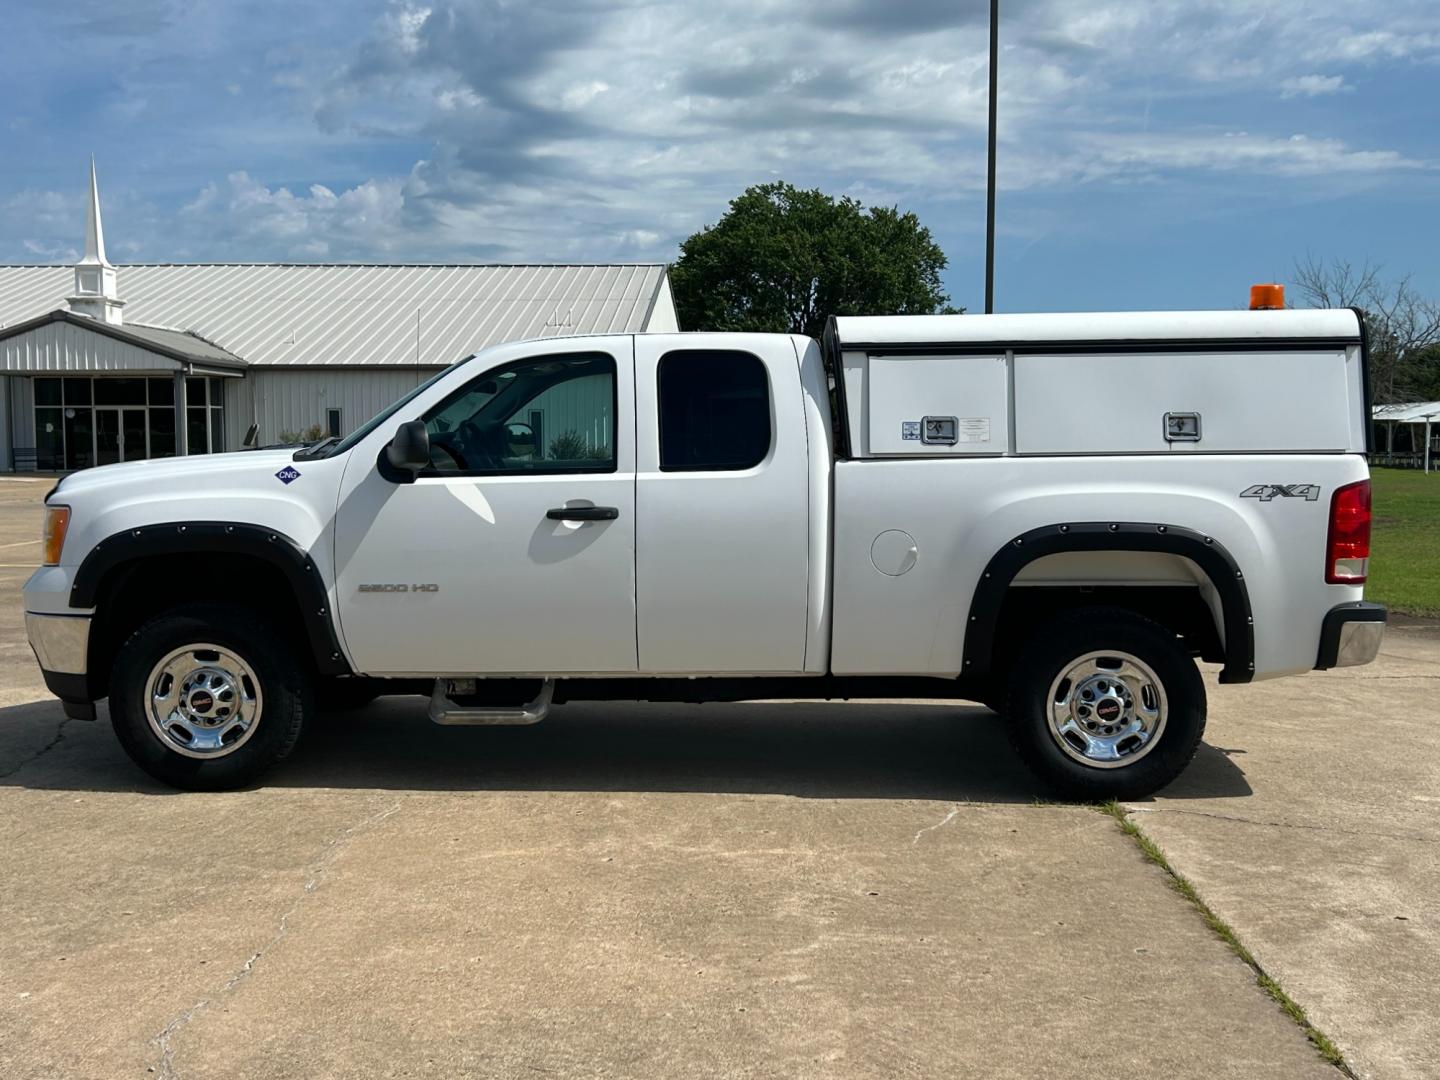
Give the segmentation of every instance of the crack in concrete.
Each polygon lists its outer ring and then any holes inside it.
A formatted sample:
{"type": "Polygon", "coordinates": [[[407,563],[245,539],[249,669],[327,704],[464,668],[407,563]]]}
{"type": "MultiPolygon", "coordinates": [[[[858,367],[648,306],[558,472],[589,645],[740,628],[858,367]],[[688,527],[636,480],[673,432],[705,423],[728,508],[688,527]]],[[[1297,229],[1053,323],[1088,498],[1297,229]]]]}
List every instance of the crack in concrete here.
{"type": "Polygon", "coordinates": [[[281,915],[275,933],[241,965],[231,975],[218,991],[178,1014],[150,1041],[160,1048],[160,1058],[152,1069],[159,1077],[172,1079],[178,1076],[173,1063],[173,1040],[176,1035],[216,1001],[230,994],[251,975],[262,956],[277,946],[286,935],[289,921],[305,900],[316,892],[325,879],[331,866],[355,836],[375,826],[398,811],[400,807],[398,803],[353,825],[328,841],[318,857],[308,863],[306,879],[298,896],[281,915]]]}
{"type": "Polygon", "coordinates": [[[937,823],[917,831],[912,841],[912,846],[918,843],[922,836],[926,833],[939,829],[950,823],[961,812],[961,807],[955,806],[943,819],[937,823]]]}
{"type": "Polygon", "coordinates": [[[13,768],[0,774],[0,779],[4,779],[14,775],[44,756],[56,747],[65,737],[65,728],[70,722],[70,717],[65,717],[59,722],[54,736],[51,741],[29,757],[21,761],[13,768]]]}
{"type": "Polygon", "coordinates": [[[1265,827],[1325,832],[1340,835],[1395,840],[1409,843],[1414,842],[1440,844],[1440,837],[1422,836],[1339,828],[1333,826],[1255,819],[1242,816],[1173,808],[1134,807],[1126,806],[1127,812],[1136,813],[1178,814],[1265,827]]]}

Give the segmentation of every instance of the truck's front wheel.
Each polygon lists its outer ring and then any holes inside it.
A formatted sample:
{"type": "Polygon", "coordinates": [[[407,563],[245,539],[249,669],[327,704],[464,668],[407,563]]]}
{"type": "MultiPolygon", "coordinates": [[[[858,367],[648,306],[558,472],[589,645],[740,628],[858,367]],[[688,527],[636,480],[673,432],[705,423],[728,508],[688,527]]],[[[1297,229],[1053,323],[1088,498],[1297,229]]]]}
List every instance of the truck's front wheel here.
{"type": "Polygon", "coordinates": [[[1176,779],[1194,756],[1205,727],[1206,699],[1203,681],[1192,658],[1181,648],[1175,635],[1152,621],[1120,609],[1091,608],[1070,612],[1056,619],[1023,649],[1011,670],[1006,709],[1012,743],[1023,760],[1050,789],[1065,798],[1089,800],[1136,798],[1148,795],[1176,779]]]}
{"type": "Polygon", "coordinates": [[[169,785],[192,790],[220,790],[248,785],[290,752],[312,707],[310,681],[285,640],[246,609],[215,605],[196,605],[173,609],[139,627],[119,649],[110,695],[111,722],[127,754],[146,772],[169,785]]]}

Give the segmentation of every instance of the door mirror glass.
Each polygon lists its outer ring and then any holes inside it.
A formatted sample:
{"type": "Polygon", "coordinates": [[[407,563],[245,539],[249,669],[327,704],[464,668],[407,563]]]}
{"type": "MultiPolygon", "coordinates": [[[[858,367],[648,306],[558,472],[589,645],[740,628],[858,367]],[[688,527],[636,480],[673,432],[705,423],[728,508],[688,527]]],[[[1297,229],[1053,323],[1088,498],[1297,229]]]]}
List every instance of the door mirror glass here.
{"type": "Polygon", "coordinates": [[[392,467],[405,475],[407,481],[413,481],[415,474],[430,465],[430,442],[424,421],[410,421],[401,425],[385,451],[385,458],[392,467]]]}
{"type": "Polygon", "coordinates": [[[513,421],[507,424],[508,456],[514,459],[526,459],[533,458],[536,447],[536,441],[534,432],[530,425],[523,422],[513,421]]]}

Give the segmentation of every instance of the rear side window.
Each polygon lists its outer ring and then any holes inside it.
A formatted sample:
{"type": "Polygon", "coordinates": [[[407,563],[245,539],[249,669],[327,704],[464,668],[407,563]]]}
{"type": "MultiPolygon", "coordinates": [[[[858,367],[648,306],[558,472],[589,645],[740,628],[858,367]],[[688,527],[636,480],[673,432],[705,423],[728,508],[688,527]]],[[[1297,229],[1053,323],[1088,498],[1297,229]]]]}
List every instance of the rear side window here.
{"type": "Polygon", "coordinates": [[[772,438],[769,386],[765,366],[759,358],[746,352],[721,350],[683,350],[664,354],[658,365],[660,464],[661,471],[742,470],[757,466],[768,454],[772,438]]]}

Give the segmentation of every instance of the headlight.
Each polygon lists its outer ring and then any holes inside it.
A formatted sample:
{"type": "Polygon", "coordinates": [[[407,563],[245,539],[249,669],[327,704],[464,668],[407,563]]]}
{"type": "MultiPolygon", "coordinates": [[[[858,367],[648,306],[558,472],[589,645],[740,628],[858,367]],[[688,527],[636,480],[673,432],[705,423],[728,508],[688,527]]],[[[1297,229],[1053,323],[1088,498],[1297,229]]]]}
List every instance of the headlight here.
{"type": "Polygon", "coordinates": [[[43,536],[43,559],[46,566],[59,565],[70,518],[71,509],[67,506],[51,506],[47,505],[43,536]]]}

